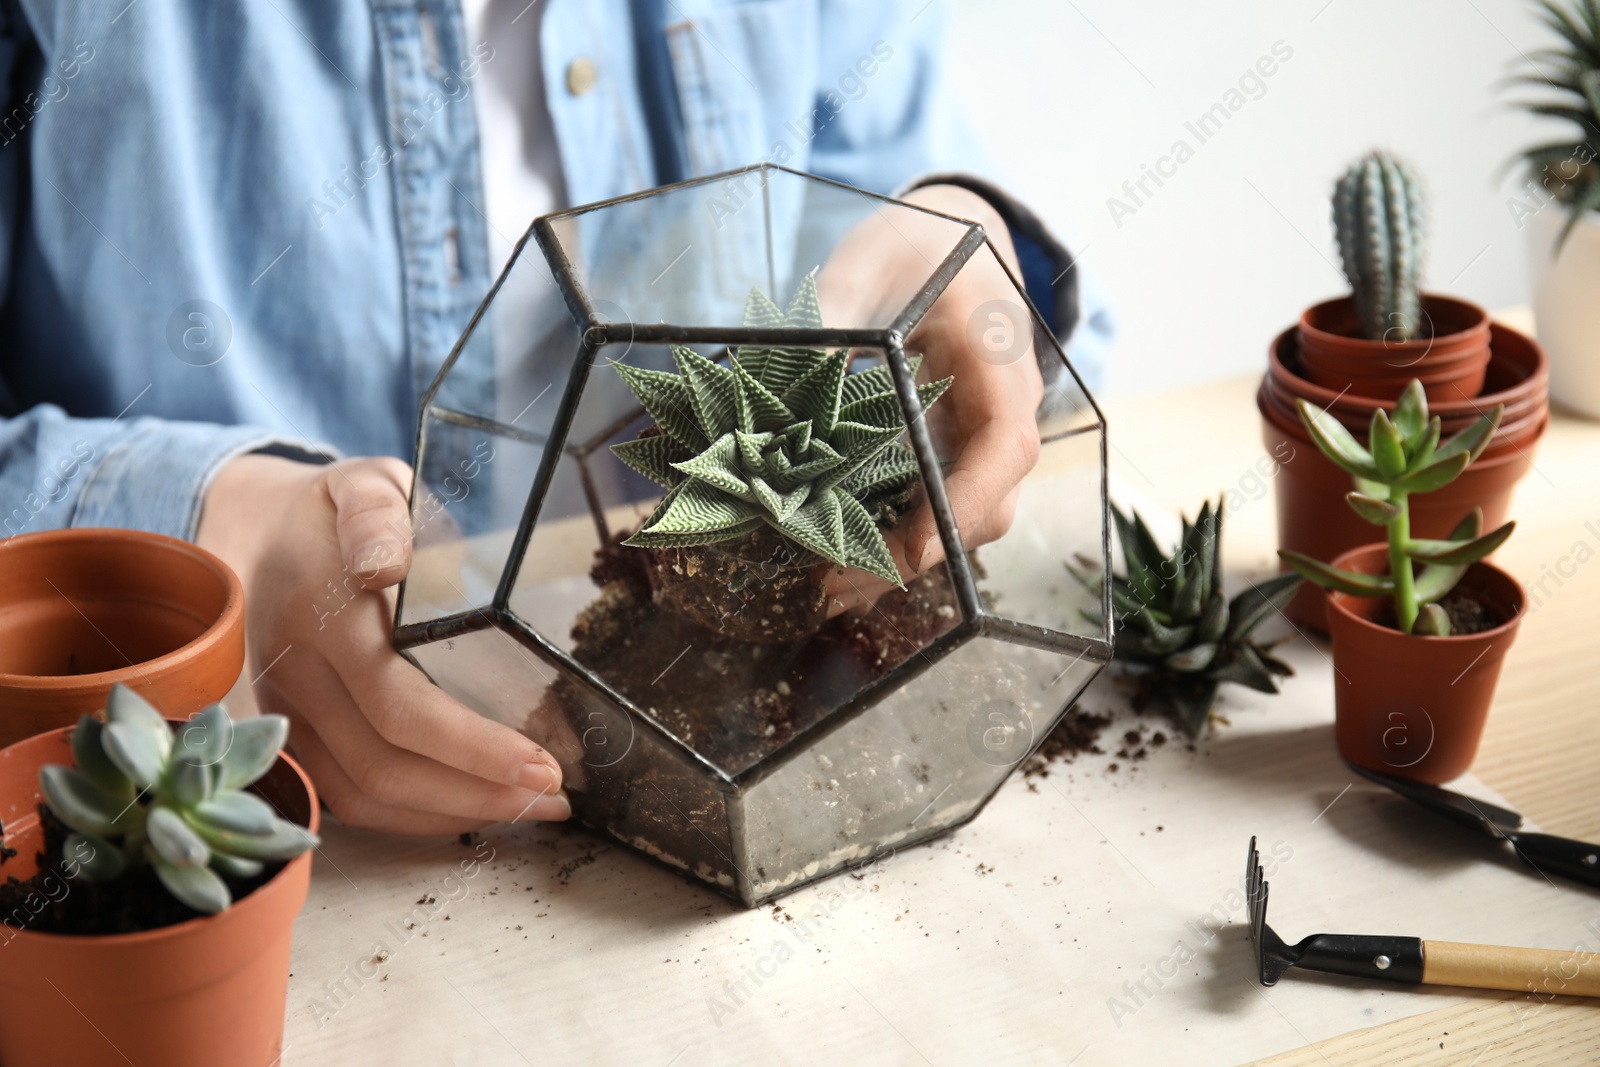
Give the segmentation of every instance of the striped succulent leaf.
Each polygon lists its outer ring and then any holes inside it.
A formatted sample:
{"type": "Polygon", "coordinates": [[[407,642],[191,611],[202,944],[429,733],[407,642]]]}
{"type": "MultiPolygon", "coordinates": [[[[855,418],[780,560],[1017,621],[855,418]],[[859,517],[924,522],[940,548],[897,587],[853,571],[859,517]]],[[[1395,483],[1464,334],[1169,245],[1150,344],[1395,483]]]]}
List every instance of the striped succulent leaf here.
{"type": "MultiPolygon", "coordinates": [[[[766,525],[821,558],[901,584],[880,526],[893,521],[892,501],[903,496],[919,474],[914,454],[900,442],[906,426],[887,366],[849,374],[850,352],[806,348],[740,346],[725,367],[683,346],[672,349],[678,375],[616,364],[616,369],[655,423],[643,436],[612,447],[619,459],[669,491],[628,545],[659,548],[707,545],[744,537],[766,525]]],[[[786,312],[755,288],[746,303],[746,327],[821,328],[814,273],[805,277],[786,312]]],[[[917,387],[923,408],[933,405],[952,383],[948,378],[917,387]]]]}

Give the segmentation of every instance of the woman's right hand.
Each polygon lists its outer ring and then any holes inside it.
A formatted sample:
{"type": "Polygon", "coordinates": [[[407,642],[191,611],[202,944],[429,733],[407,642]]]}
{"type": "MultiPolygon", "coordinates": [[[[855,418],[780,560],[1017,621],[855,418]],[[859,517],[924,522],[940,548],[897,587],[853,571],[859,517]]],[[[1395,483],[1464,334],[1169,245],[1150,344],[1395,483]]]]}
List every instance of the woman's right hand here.
{"type": "Polygon", "coordinates": [[[232,565],[246,588],[248,667],[261,711],[285,714],[291,721],[290,747],[311,776],[331,812],[346,825],[402,834],[442,835],[518,819],[561,820],[571,813],[556,758],[514,729],[479,715],[441,692],[391,645],[393,601],[385,591],[405,577],[411,561],[408,465],[391,458],[351,459],[319,467],[261,454],[236,457],[218,472],[207,491],[197,541],[232,565]]]}

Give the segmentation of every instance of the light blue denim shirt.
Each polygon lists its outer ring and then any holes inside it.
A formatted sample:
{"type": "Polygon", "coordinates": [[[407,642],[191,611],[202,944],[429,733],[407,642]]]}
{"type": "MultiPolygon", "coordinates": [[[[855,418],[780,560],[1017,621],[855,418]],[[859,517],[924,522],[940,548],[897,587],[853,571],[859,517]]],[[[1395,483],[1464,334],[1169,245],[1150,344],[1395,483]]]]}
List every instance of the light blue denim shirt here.
{"type": "MultiPolygon", "coordinates": [[[[472,83],[495,57],[494,41],[466,41],[457,0],[108,0],[0,0],[0,68],[7,90],[0,142],[0,535],[71,525],[143,528],[192,539],[206,482],[225,461],[247,450],[411,456],[419,399],[502,264],[488,261],[472,83]]],[[[886,193],[932,171],[983,171],[939,77],[943,0],[537,0],[546,88],[569,202],[584,203],[767,159],[886,193]]],[[[1077,324],[1070,354],[1091,385],[1103,364],[1110,326],[1092,301],[1078,315],[1076,275],[1065,252],[1027,212],[986,186],[1018,238],[1031,295],[1063,334],[1077,324]]]]}

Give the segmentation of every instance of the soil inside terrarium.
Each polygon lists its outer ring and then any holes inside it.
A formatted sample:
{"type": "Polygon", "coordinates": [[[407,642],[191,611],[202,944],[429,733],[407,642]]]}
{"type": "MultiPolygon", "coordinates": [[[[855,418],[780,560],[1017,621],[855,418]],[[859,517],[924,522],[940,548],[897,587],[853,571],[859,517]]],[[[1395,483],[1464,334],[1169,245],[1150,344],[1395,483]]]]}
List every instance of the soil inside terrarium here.
{"type": "Polygon", "coordinates": [[[943,566],[880,598],[868,613],[838,615],[805,639],[788,642],[745,641],[716,632],[659,605],[650,581],[651,554],[620,544],[620,538],[598,550],[591,576],[600,589],[599,597],[578,615],[572,631],[574,657],[713,763],[737,771],[756,762],[845,703],[958,624],[961,614],[943,566]]]}
{"type": "MultiPolygon", "coordinates": [[[[1449,619],[1451,636],[1465,636],[1493,630],[1507,622],[1495,605],[1458,586],[1437,602],[1449,619]]],[[[1392,601],[1386,601],[1371,621],[1388,629],[1399,631],[1397,615],[1392,601]]]]}
{"type": "MultiPolygon", "coordinates": [[[[37,807],[43,829],[43,844],[37,856],[38,873],[25,880],[9,875],[0,884],[0,920],[15,928],[43,933],[90,936],[136,933],[178,924],[203,915],[172,897],[149,865],[129,869],[114,881],[91,882],[79,872],[76,877],[68,877],[62,861],[64,843],[70,830],[42,803],[37,807]]],[[[286,864],[268,863],[261,874],[249,880],[222,876],[236,902],[272,879],[286,864]]],[[[0,859],[0,874],[4,873],[4,859],[0,859]]]]}

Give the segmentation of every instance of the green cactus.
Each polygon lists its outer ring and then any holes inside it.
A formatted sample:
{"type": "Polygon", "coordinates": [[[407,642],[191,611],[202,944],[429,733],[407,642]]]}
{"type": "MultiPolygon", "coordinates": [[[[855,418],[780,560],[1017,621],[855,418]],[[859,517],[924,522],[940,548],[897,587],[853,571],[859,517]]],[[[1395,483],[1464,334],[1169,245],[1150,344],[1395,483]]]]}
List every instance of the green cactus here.
{"type": "Polygon", "coordinates": [[[1374,411],[1365,448],[1334,417],[1303,400],[1297,401],[1303,423],[1322,453],[1355,478],[1356,490],[1346,495],[1349,505],[1363,520],[1386,528],[1390,567],[1389,575],[1365,575],[1339,569],[1298,552],[1280,549],[1279,556],[1301,575],[1324,587],[1360,597],[1392,596],[1401,632],[1445,637],[1451,631],[1447,615],[1437,602],[1451,591],[1470,565],[1496,550],[1514,530],[1514,521],[1483,535],[1481,510],[1475,509],[1443,541],[1410,537],[1409,497],[1438,490],[1454,481],[1481,455],[1497,429],[1504,408],[1500,406],[1441,444],[1441,419],[1430,418],[1421,382],[1413,380],[1399,398],[1392,421],[1382,408],[1374,411]],[[1419,574],[1414,564],[1424,564],[1419,574]]]}
{"type": "Polygon", "coordinates": [[[50,810],[71,829],[63,850],[65,858],[81,865],[83,876],[93,881],[113,881],[130,868],[149,863],[169,894],[199,913],[214,914],[231,906],[231,893],[221,874],[244,879],[261,874],[265,861],[288,860],[319,844],[315,834],[277,817],[266,801],[244,790],[272,767],[288,733],[287,719],[273,714],[233,723],[221,705],[214,704],[173,729],[151,705],[120,683],[110,692],[105,723],[87,715],[80,718],[71,739],[76,768],[50,764],[40,769],[39,781],[50,810]]]}
{"type": "MultiPolygon", "coordinates": [[[[1111,577],[1111,597],[1117,630],[1113,657],[1147,668],[1154,692],[1171,703],[1180,724],[1191,737],[1199,737],[1210,720],[1212,706],[1221,683],[1234,682],[1269,694],[1278,692],[1276,678],[1293,672],[1250,638],[1253,631],[1287,604],[1301,586],[1297,575],[1274,576],[1228,599],[1223,592],[1220,550],[1223,516],[1221,501],[1215,508],[1207,501],[1192,525],[1185,518],[1179,543],[1171,554],[1163,553],[1137,511],[1129,518],[1113,505],[1112,511],[1124,557],[1125,575],[1111,577]]],[[[1068,571],[1097,595],[1102,583],[1069,564],[1068,571]]]]}
{"type": "MultiPolygon", "coordinates": [[[[684,346],[672,349],[680,375],[614,364],[656,425],[643,436],[611,448],[624,463],[669,490],[663,500],[626,545],[663,548],[708,545],[743,537],[765,525],[816,556],[902,584],[879,526],[892,524],[920,470],[913,452],[897,442],[905,431],[904,418],[886,365],[849,375],[849,350],[739,347],[726,368],[684,346]]],[[[745,312],[745,326],[821,328],[814,273],[804,278],[786,314],[753,288],[745,312]]],[[[949,378],[917,387],[923,408],[931,406],[952,383],[949,378]]]]}
{"type": "Polygon", "coordinates": [[[1337,181],[1332,200],[1334,228],[1344,271],[1351,285],[1362,330],[1368,339],[1410,341],[1421,331],[1420,288],[1424,264],[1425,221],[1424,199],[1420,182],[1407,164],[1383,152],[1374,152],[1353,164],[1337,181]]]}

